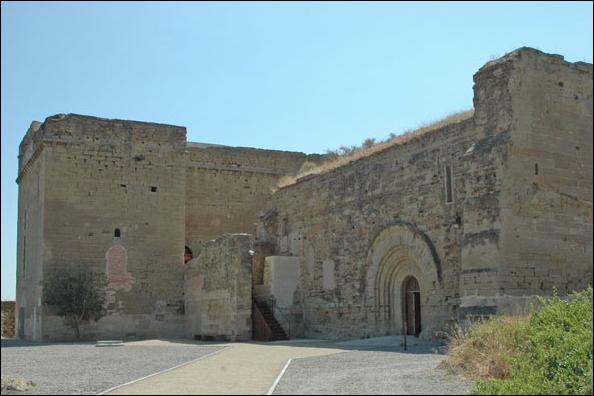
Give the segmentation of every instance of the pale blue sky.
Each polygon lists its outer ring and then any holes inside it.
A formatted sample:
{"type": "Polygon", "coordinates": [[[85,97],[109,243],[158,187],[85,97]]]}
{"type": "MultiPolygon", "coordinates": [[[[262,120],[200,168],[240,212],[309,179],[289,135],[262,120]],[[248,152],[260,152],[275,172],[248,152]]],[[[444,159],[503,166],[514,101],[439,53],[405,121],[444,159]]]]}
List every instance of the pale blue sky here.
{"type": "Polygon", "coordinates": [[[1,231],[2,299],[14,299],[15,291],[18,145],[31,122],[58,113],[77,113],[103,117],[149,121],[187,126],[188,140],[239,146],[247,146],[312,153],[360,143],[368,137],[383,138],[457,111],[472,108],[472,76],[487,60],[524,45],[564,55],[567,60],[592,62],[592,3],[369,3],[31,3],[1,2],[1,231]]]}

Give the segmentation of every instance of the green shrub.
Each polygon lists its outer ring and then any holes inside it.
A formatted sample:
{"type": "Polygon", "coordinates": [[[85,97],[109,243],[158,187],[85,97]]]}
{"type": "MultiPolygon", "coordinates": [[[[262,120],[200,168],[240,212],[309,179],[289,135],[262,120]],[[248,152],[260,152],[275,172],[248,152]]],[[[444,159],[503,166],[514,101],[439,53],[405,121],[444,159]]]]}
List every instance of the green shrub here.
{"type": "MultiPolygon", "coordinates": [[[[507,378],[484,379],[478,381],[473,394],[592,394],[592,359],[593,341],[592,312],[593,308],[591,287],[586,290],[572,294],[566,298],[554,296],[549,299],[541,299],[542,306],[531,314],[528,325],[524,328],[526,335],[518,339],[517,352],[511,359],[511,369],[507,378]]],[[[493,321],[494,326],[498,326],[497,322],[493,321]]]]}

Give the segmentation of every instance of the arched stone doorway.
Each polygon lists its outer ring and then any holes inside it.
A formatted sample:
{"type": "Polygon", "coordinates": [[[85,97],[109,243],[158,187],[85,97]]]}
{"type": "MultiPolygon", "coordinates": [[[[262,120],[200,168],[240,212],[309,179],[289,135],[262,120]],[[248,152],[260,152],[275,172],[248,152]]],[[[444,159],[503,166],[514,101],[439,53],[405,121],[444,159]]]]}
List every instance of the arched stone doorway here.
{"type": "Polygon", "coordinates": [[[404,294],[403,298],[404,304],[403,308],[406,332],[407,335],[411,335],[418,336],[421,331],[421,293],[418,281],[414,276],[410,276],[405,279],[402,289],[404,294]]]}
{"type": "Polygon", "coordinates": [[[366,271],[366,304],[369,321],[369,335],[411,334],[419,335],[421,331],[431,328],[431,311],[425,301],[436,289],[441,287],[441,265],[430,240],[411,225],[405,224],[389,227],[377,236],[368,252],[366,271]]]}

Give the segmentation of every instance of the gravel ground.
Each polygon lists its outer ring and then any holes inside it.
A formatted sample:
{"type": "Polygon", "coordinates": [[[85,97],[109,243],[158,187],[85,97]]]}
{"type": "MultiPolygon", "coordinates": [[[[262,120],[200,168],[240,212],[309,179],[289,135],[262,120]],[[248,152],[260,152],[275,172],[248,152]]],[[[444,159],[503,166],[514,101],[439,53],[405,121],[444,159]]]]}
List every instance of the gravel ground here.
{"type": "Polygon", "coordinates": [[[474,384],[435,368],[445,356],[433,353],[430,348],[418,347],[406,353],[401,349],[383,350],[348,351],[328,356],[306,358],[293,360],[275,389],[274,394],[385,394],[404,395],[408,394],[433,395],[465,394],[474,384]]]}
{"type": "Polygon", "coordinates": [[[33,344],[15,340],[2,340],[1,359],[1,374],[19,376],[33,381],[37,385],[26,394],[96,394],[113,387],[198,358],[222,348],[221,346],[207,346],[187,344],[155,345],[138,345],[128,344],[116,347],[96,347],[90,343],[54,344],[33,344]]]}

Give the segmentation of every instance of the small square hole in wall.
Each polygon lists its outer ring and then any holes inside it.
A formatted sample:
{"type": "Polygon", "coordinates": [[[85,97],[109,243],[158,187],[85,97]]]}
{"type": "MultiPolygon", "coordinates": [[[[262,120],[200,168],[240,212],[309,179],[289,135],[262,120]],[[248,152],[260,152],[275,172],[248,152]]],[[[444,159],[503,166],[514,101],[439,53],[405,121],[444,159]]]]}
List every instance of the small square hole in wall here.
{"type": "Polygon", "coordinates": [[[157,192],[157,187],[155,186],[151,186],[150,188],[151,192],[157,192]]]}

